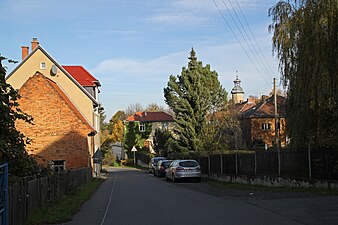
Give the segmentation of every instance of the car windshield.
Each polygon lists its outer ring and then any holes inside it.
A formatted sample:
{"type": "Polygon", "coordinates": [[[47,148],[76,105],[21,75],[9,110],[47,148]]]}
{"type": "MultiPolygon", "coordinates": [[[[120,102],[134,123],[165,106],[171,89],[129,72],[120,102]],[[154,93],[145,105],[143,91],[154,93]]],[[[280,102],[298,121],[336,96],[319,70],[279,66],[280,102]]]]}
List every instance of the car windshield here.
{"type": "Polygon", "coordinates": [[[164,160],[166,158],[155,158],[154,161],[156,163],[161,160],[164,160]]]}
{"type": "Polygon", "coordinates": [[[167,162],[163,162],[162,165],[168,167],[166,166],[170,165],[171,161],[165,161],[167,162]]]}
{"type": "Polygon", "coordinates": [[[198,165],[198,163],[194,161],[182,161],[184,162],[180,162],[179,165],[179,166],[186,167],[197,167],[198,165]]]}

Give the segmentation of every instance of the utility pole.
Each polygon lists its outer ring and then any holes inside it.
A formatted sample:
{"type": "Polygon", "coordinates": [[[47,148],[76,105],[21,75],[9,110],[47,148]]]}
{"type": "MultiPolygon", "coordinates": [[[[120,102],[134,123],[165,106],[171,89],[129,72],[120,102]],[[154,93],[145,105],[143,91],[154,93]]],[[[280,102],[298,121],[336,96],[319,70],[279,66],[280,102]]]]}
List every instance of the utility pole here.
{"type": "Polygon", "coordinates": [[[274,100],[275,122],[275,144],[278,154],[278,173],[280,177],[281,168],[280,163],[280,151],[279,147],[278,130],[278,119],[277,102],[276,85],[276,78],[273,79],[274,83],[274,100]]]}

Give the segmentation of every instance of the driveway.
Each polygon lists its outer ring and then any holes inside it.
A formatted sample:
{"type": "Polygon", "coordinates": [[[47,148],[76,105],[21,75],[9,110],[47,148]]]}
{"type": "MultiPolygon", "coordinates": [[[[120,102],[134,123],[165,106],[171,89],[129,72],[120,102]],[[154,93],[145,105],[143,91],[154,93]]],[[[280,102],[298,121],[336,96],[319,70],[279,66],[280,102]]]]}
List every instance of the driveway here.
{"type": "Polygon", "coordinates": [[[73,218],[71,222],[65,223],[65,225],[151,225],[192,224],[196,225],[241,224],[259,225],[270,224],[337,224],[338,218],[338,197],[318,197],[295,194],[295,195],[259,197],[259,192],[225,192],[204,183],[197,183],[183,182],[177,183],[167,182],[137,169],[128,169],[114,168],[107,179],[99,188],[92,197],[73,218]]]}

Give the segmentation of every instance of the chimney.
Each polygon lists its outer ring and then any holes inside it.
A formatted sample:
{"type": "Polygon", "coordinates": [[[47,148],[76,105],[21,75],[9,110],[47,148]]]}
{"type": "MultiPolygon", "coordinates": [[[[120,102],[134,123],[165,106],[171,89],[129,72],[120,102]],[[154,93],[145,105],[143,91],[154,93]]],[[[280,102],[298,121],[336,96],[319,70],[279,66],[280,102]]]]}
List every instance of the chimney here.
{"type": "Polygon", "coordinates": [[[261,101],[265,101],[268,97],[267,95],[262,95],[261,97],[261,101]]]}
{"type": "Polygon", "coordinates": [[[29,53],[29,47],[27,46],[21,46],[22,52],[22,60],[24,60],[26,58],[29,53]]]}
{"type": "Polygon", "coordinates": [[[254,97],[251,96],[247,98],[247,102],[250,103],[254,103],[255,101],[254,97]]]}
{"type": "Polygon", "coordinates": [[[38,38],[33,38],[32,42],[31,43],[31,50],[33,51],[39,44],[38,40],[36,39],[38,38]]]}

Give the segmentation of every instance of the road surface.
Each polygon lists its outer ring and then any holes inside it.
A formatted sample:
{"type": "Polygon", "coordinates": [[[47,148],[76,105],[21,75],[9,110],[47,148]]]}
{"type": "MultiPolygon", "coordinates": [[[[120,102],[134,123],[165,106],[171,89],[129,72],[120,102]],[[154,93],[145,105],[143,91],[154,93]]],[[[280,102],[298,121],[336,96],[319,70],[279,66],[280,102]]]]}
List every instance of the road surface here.
{"type": "Polygon", "coordinates": [[[338,224],[338,197],[310,197],[284,198],[258,199],[247,197],[236,197],[224,195],[209,190],[207,184],[184,182],[176,183],[168,182],[136,169],[113,168],[106,181],[99,188],[92,197],[73,218],[73,220],[63,225],[182,225],[221,225],[234,224],[267,225],[319,224],[338,224]]]}

